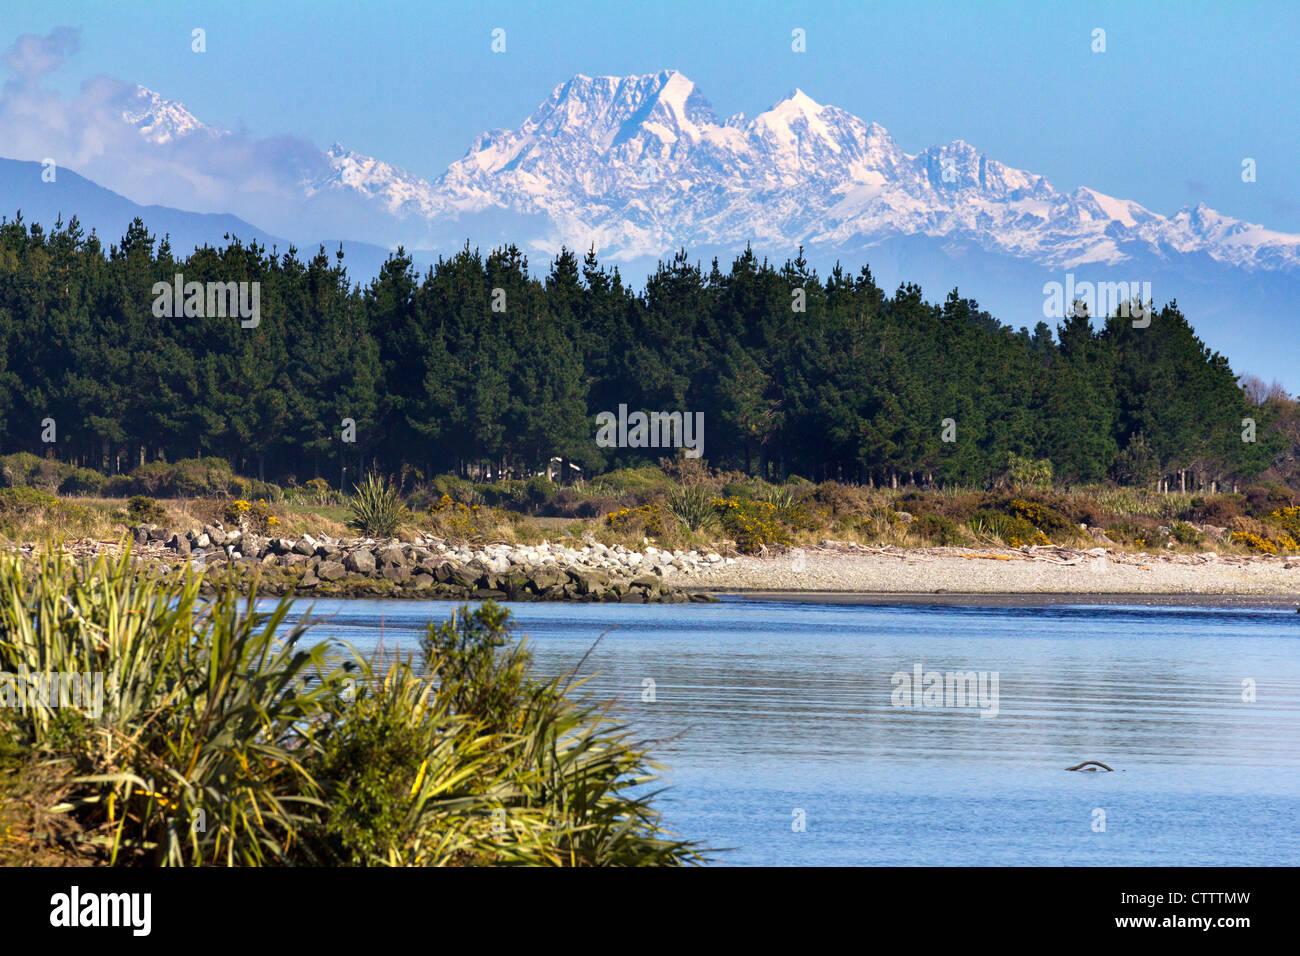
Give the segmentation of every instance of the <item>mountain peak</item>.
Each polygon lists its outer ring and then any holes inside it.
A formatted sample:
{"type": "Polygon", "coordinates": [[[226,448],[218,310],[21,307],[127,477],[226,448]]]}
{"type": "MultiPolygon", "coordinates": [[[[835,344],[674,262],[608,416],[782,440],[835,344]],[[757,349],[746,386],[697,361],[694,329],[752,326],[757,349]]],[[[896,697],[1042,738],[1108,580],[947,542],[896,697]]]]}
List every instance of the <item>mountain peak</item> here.
{"type": "Polygon", "coordinates": [[[228,131],[203,124],[179,102],[168,100],[159,93],[141,85],[124,89],[119,102],[120,117],[123,121],[134,127],[149,141],[161,145],[197,132],[204,132],[212,136],[226,135],[228,131]]]}
{"type": "Polygon", "coordinates": [[[775,109],[784,104],[788,104],[799,111],[815,113],[824,108],[801,89],[796,87],[772,108],[775,109]]]}

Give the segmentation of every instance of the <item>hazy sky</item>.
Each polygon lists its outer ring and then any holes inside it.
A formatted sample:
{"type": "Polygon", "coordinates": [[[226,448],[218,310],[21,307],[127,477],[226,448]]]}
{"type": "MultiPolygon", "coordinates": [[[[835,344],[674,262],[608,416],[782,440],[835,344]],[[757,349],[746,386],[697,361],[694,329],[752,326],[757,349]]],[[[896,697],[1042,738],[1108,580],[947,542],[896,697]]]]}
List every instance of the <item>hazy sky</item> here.
{"type": "Polygon", "coordinates": [[[1300,233],[1300,78],[1294,47],[1300,35],[1300,1],[1218,3],[866,2],[498,3],[365,2],[43,2],[7,5],[0,13],[0,48],[9,48],[21,34],[48,34],[60,25],[80,29],[77,51],[42,82],[68,95],[99,73],[142,84],[183,103],[201,120],[263,137],[290,132],[325,146],[335,140],[433,179],[484,129],[516,126],[561,82],[575,73],[628,75],[677,68],[693,79],[721,116],[760,112],[794,88],[887,127],[908,153],[959,138],[1011,165],[1046,175],[1062,191],[1085,184],[1167,215],[1201,200],[1226,214],[1300,233]],[[207,53],[191,53],[191,29],[206,29],[207,53]],[[791,52],[791,30],[806,30],[807,53],[791,52]],[[1244,156],[1257,162],[1257,182],[1240,180],[1244,156]],[[491,31],[506,29],[506,53],[491,52],[491,31]],[[1095,28],[1105,29],[1106,52],[1092,52],[1095,28]]]}

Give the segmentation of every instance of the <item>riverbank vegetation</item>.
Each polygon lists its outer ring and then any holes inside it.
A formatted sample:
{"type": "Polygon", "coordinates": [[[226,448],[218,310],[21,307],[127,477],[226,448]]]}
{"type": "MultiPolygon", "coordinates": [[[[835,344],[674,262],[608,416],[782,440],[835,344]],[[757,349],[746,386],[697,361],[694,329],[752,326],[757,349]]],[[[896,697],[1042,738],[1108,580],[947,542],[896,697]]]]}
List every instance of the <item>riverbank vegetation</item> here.
{"type": "MultiPolygon", "coordinates": [[[[244,499],[251,482],[222,469],[220,460],[168,465],[179,476],[202,470],[209,476],[204,496],[107,498],[56,494],[45,487],[18,484],[0,489],[0,542],[33,544],[53,536],[69,541],[111,542],[128,533],[144,539],[152,526],[179,532],[213,525],[271,539],[306,535],[408,541],[421,534],[467,545],[600,542],[636,550],[645,546],[726,554],[774,554],[828,540],[900,547],[1066,545],[1134,550],[1214,551],[1284,555],[1300,552],[1300,494],[1279,481],[1250,484],[1233,493],[1168,492],[1106,484],[1065,488],[1054,484],[1048,464],[1012,458],[999,480],[989,486],[904,486],[897,489],[794,479],[778,484],[680,457],[632,469],[618,469],[581,484],[561,485],[543,477],[480,483],[449,474],[427,481],[370,474],[350,494],[261,483],[265,498],[244,499]]],[[[28,453],[0,458],[8,475],[32,474],[28,453]]],[[[146,486],[135,473],[121,477],[131,492],[146,487],[175,490],[177,483],[146,486]]]]}
{"type": "Polygon", "coordinates": [[[308,645],[309,622],[290,623],[290,603],[258,613],[228,585],[204,600],[195,572],[157,579],[138,574],[128,555],[75,565],[55,552],[26,558],[0,554],[0,751],[0,864],[183,865],[626,865],[690,863],[699,860],[696,848],[664,832],[652,804],[653,763],[613,713],[585,698],[574,674],[544,680],[534,675],[525,643],[514,639],[508,613],[490,602],[428,626],[418,653],[383,668],[338,646],[308,645]],[[98,675],[102,697],[39,699],[20,675],[52,674],[98,675]]]}

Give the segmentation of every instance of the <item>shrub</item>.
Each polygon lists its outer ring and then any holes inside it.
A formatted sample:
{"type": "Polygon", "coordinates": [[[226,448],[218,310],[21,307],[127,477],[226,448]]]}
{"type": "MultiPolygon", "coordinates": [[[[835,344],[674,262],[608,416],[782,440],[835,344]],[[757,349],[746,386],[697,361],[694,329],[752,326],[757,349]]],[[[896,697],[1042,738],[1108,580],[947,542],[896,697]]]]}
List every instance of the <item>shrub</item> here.
{"type": "Polygon", "coordinates": [[[108,477],[99,492],[106,497],[116,498],[127,497],[133,494],[137,486],[135,480],[128,475],[116,475],[108,477]]]}
{"type": "Polygon", "coordinates": [[[452,539],[476,540],[505,521],[507,516],[480,504],[466,504],[445,494],[428,510],[428,523],[435,534],[452,539]]]}
{"type": "Polygon", "coordinates": [[[1251,532],[1234,532],[1230,535],[1232,541],[1245,547],[1254,552],[1274,555],[1278,554],[1279,549],[1278,545],[1264,536],[1251,532]]]}
{"type": "Polygon", "coordinates": [[[790,535],[782,524],[777,508],[771,503],[764,501],[746,501],[732,497],[713,498],[712,503],[726,533],[735,540],[737,549],[743,553],[756,554],[765,546],[788,546],[791,542],[790,535]]]}
{"type": "Polygon", "coordinates": [[[73,469],[63,480],[58,489],[60,495],[72,495],[91,496],[101,494],[109,478],[97,471],[78,467],[73,469]]]}
{"type": "Polygon", "coordinates": [[[665,514],[663,508],[655,503],[631,508],[624,508],[606,515],[605,520],[606,526],[616,532],[627,534],[640,534],[650,537],[659,537],[665,534],[665,514]]]}
{"type": "Polygon", "coordinates": [[[908,532],[924,540],[934,541],[943,546],[959,544],[962,540],[961,532],[956,522],[949,518],[935,514],[921,514],[908,526],[908,532]]]}
{"type": "Polygon", "coordinates": [[[349,501],[349,526],[364,536],[382,538],[390,537],[396,531],[405,511],[396,487],[388,480],[373,473],[366,476],[354,489],[354,494],[349,501]]]}
{"type": "Polygon", "coordinates": [[[1249,515],[1256,518],[1262,518],[1278,508],[1297,504],[1296,493],[1278,482],[1261,485],[1251,485],[1243,489],[1249,515]]]}
{"type": "Polygon", "coordinates": [[[826,508],[832,516],[854,516],[867,514],[874,504],[872,496],[862,488],[842,485],[831,480],[816,486],[811,499],[826,508]]]}
{"type": "Polygon", "coordinates": [[[1054,509],[1038,502],[1018,498],[1008,501],[1007,511],[1013,516],[1024,520],[1046,534],[1058,534],[1075,529],[1066,518],[1054,509]]]}
{"type": "Polygon", "coordinates": [[[308,480],[304,486],[307,493],[315,504],[322,507],[339,504],[343,501],[341,493],[332,488],[325,479],[317,477],[308,480]]]}
{"type": "Polygon", "coordinates": [[[1214,496],[1194,496],[1191,500],[1189,510],[1190,516],[1204,523],[1210,523],[1219,526],[1226,526],[1232,518],[1246,515],[1248,503],[1244,494],[1222,494],[1214,496]]]}
{"type": "Polygon", "coordinates": [[[282,528],[282,521],[272,510],[265,500],[250,501],[243,499],[236,499],[224,504],[222,508],[222,519],[225,523],[262,534],[268,534],[282,528]]]}
{"type": "Polygon", "coordinates": [[[444,496],[448,497],[453,501],[468,505],[481,505],[486,503],[484,496],[471,481],[452,475],[439,475],[432,481],[432,489],[440,499],[444,496]]]}
{"type": "Polygon", "coordinates": [[[711,501],[713,495],[701,484],[670,489],[665,506],[666,511],[674,517],[686,528],[691,531],[698,531],[711,521],[713,514],[711,501]]]}
{"type": "Polygon", "coordinates": [[[1279,527],[1293,539],[1300,540],[1300,506],[1287,506],[1272,512],[1268,519],[1279,527]]]}
{"type": "Polygon", "coordinates": [[[21,486],[0,489],[0,521],[7,525],[30,518],[57,507],[59,502],[55,496],[39,489],[21,486]]]}
{"type": "Polygon", "coordinates": [[[75,470],[72,465],[50,458],[43,458],[28,452],[20,452],[0,459],[0,474],[8,486],[27,486],[50,492],[56,491],[68,474],[75,470]]]}
{"type": "Polygon", "coordinates": [[[127,503],[126,512],[129,521],[135,524],[163,524],[167,518],[166,510],[153,498],[141,495],[137,495],[130,498],[127,503]]]}
{"type": "Polygon", "coordinates": [[[1047,459],[1032,459],[1009,452],[1007,470],[1007,479],[1013,487],[1048,487],[1052,484],[1053,470],[1051,461],[1047,459]]]}
{"type": "Polygon", "coordinates": [[[630,493],[640,496],[664,490],[672,483],[662,468],[649,464],[631,468],[620,468],[594,478],[590,484],[593,490],[600,494],[615,496],[630,493]]]}
{"type": "Polygon", "coordinates": [[[728,498],[734,498],[748,500],[755,498],[755,490],[751,482],[745,481],[726,482],[720,489],[720,496],[728,498]]]}
{"type": "MultiPolygon", "coordinates": [[[[223,458],[210,457],[198,459],[183,459],[171,464],[159,462],[144,466],[145,470],[159,465],[155,474],[162,494],[169,497],[208,497],[220,494],[235,493],[236,489],[232,486],[234,478],[229,463],[223,458]]],[[[252,494],[252,488],[244,489],[245,494],[252,494]]]]}
{"type": "Polygon", "coordinates": [[[1186,522],[1180,521],[1174,521],[1170,527],[1171,536],[1181,544],[1195,546],[1199,545],[1203,540],[1203,535],[1195,528],[1186,522]]]}
{"type": "Polygon", "coordinates": [[[1050,543],[1049,538],[1024,518],[989,510],[981,510],[972,515],[967,524],[977,537],[999,539],[1009,547],[1016,548],[1029,544],[1045,545],[1050,543]]]}

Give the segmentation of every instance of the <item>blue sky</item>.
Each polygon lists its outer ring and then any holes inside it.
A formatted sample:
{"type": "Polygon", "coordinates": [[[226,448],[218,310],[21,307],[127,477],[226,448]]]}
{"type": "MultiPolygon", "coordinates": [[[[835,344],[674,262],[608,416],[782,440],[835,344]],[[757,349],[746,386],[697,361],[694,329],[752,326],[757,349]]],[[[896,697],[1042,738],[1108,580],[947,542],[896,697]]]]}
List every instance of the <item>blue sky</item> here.
{"type": "Polygon", "coordinates": [[[80,28],[80,49],[46,82],[70,94],[91,75],[104,74],[143,84],[184,103],[202,120],[262,136],[293,132],[324,146],[335,140],[433,179],[485,128],[517,126],[557,84],[575,73],[628,75],[677,68],[692,78],[721,115],[754,115],[794,88],[885,126],[908,152],[960,138],[1008,164],[1044,174],[1063,191],[1085,184],[1167,214],[1202,200],[1222,213],[1300,233],[1300,76],[1293,47],[1300,32],[1300,2],[1175,3],[896,2],[854,3],[590,3],[268,2],[78,3],[45,0],[0,11],[0,48],[26,33],[45,34],[59,25],[80,28]],[[190,30],[206,29],[208,53],[190,52],[190,30]],[[1257,182],[1241,182],[1242,158],[1257,160],[1257,182]],[[491,53],[491,30],[506,29],[506,53],[491,53]],[[790,51],[793,28],[806,30],[807,53],[790,51]],[[1091,51],[1093,29],[1106,29],[1106,53],[1091,51]]]}

